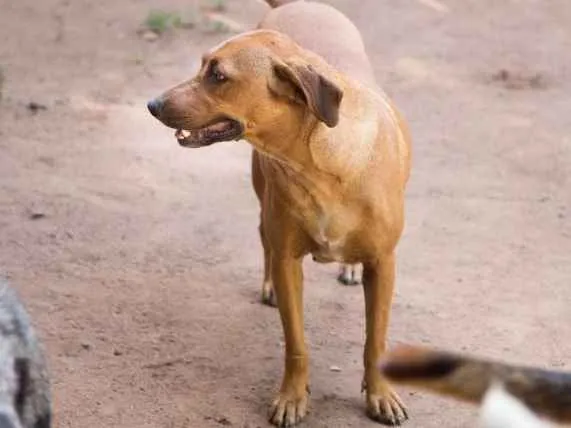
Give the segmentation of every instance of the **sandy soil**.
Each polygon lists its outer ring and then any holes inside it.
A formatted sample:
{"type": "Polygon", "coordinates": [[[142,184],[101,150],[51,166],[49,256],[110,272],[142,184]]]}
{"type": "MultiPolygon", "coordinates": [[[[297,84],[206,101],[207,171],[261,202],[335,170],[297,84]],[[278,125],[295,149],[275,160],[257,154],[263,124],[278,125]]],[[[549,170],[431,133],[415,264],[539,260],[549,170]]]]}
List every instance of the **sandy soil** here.
{"type": "MultiPolygon", "coordinates": [[[[266,427],[265,412],[281,375],[282,341],[277,311],[257,303],[262,266],[257,231],[258,210],[249,179],[249,147],[244,143],[223,143],[197,152],[179,148],[170,132],[147,114],[144,101],[192,74],[201,52],[229,35],[201,28],[170,31],[156,41],[144,40],[137,31],[151,9],[185,11],[198,5],[191,0],[126,0],[104,3],[87,0],[0,0],[0,66],[5,76],[0,115],[0,267],[25,298],[47,348],[53,372],[57,427],[266,427]]],[[[566,0],[475,0],[441,3],[436,0],[376,1],[330,0],[361,27],[380,81],[408,117],[414,137],[414,170],[408,194],[408,225],[399,250],[398,289],[391,328],[391,343],[421,343],[549,367],[568,367],[571,362],[571,172],[571,4],[566,0]]],[[[307,332],[312,356],[312,410],[305,427],[374,427],[364,415],[360,389],[363,334],[363,299],[360,287],[343,287],[335,283],[335,267],[307,263],[306,291],[307,332]]],[[[476,409],[405,389],[412,417],[407,427],[474,427],[476,409]]],[[[250,29],[266,8],[255,0],[227,0],[226,15],[250,29]]]]}

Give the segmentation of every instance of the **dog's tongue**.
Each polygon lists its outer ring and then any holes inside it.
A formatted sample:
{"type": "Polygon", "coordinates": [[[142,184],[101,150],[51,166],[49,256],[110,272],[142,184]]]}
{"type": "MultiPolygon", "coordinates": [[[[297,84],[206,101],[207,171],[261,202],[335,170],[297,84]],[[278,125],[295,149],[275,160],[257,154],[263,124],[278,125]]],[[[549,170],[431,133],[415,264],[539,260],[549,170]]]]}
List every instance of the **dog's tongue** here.
{"type": "Polygon", "coordinates": [[[205,129],[209,131],[214,131],[218,132],[226,130],[229,126],[230,124],[228,121],[224,120],[225,121],[221,121],[209,126],[206,128],[205,129]]]}

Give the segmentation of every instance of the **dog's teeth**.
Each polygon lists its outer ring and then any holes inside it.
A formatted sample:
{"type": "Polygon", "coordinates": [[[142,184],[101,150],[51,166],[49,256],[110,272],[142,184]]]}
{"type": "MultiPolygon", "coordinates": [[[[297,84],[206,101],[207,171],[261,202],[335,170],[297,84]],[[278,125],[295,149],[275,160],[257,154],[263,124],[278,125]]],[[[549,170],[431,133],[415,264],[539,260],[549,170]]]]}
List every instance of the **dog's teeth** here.
{"type": "Polygon", "coordinates": [[[182,140],[183,140],[191,135],[191,132],[187,130],[180,129],[176,131],[175,135],[177,139],[182,140]]]}

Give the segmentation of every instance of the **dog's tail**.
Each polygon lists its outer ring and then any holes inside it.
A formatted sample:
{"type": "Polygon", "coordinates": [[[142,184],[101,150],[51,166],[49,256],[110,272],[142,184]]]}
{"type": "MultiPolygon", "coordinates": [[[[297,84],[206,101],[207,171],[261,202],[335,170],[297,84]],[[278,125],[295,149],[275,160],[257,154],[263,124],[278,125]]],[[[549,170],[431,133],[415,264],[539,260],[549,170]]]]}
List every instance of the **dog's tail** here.
{"type": "Polygon", "coordinates": [[[383,374],[392,382],[418,387],[466,401],[479,403],[491,386],[495,383],[500,383],[512,395],[519,399],[534,412],[558,422],[571,422],[571,373],[530,368],[426,349],[408,346],[401,346],[385,356],[380,368],[383,374]]]}
{"type": "Polygon", "coordinates": [[[266,1],[272,8],[276,8],[285,4],[290,3],[294,1],[302,1],[300,0],[266,0],[266,1]]]}

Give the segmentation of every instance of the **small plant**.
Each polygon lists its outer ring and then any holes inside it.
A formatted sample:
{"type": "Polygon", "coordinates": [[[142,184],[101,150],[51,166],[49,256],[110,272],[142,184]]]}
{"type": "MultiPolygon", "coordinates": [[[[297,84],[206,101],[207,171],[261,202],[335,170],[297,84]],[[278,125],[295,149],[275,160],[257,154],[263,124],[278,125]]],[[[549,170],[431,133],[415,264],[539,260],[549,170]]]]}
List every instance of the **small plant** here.
{"type": "Polygon", "coordinates": [[[203,30],[208,33],[227,33],[231,31],[231,29],[227,23],[218,20],[212,19],[208,19],[205,23],[203,27],[203,30]]]}
{"type": "Polygon", "coordinates": [[[149,30],[158,34],[161,34],[168,30],[172,28],[177,28],[182,26],[182,20],[181,16],[177,13],[160,10],[151,10],[144,22],[145,27],[149,30]]]}
{"type": "Polygon", "coordinates": [[[165,10],[151,10],[146,18],[140,31],[141,36],[148,41],[154,41],[159,38],[162,34],[172,29],[183,29],[198,28],[203,31],[209,33],[221,33],[238,32],[242,31],[241,25],[227,17],[223,13],[227,8],[227,0],[207,0],[208,3],[201,9],[193,8],[184,13],[164,11],[165,10]]]}

